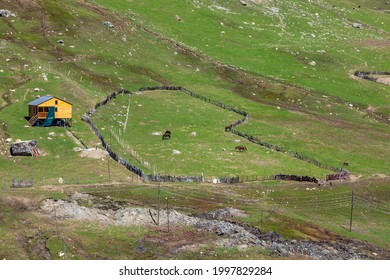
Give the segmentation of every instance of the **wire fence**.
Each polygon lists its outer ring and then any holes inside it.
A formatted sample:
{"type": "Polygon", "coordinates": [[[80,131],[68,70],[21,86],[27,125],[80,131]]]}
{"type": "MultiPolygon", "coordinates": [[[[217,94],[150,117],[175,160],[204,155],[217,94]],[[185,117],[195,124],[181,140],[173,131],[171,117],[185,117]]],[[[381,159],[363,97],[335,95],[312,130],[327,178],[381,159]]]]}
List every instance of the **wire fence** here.
{"type": "Polygon", "coordinates": [[[34,178],[24,179],[13,179],[12,177],[2,178],[0,181],[0,190],[8,189],[12,188],[17,189],[41,186],[54,186],[77,185],[103,185],[126,184],[146,182],[197,183],[228,184],[248,183],[274,180],[279,181],[288,181],[309,182],[322,185],[322,181],[314,177],[282,174],[254,175],[219,176],[214,176],[205,174],[197,175],[178,175],[156,174],[146,174],[142,177],[132,172],[130,174],[127,178],[116,178],[107,171],[107,174],[102,174],[99,176],[90,177],[81,175],[79,176],[64,176],[56,178],[52,177],[36,176],[34,178]]]}
{"type": "Polygon", "coordinates": [[[108,173],[101,176],[88,177],[86,176],[74,176],[66,177],[68,176],[56,177],[57,178],[51,177],[36,176],[35,178],[25,179],[13,179],[12,177],[2,178],[0,181],[0,190],[19,189],[25,189],[33,187],[48,186],[84,185],[106,185],[140,183],[144,180],[140,177],[135,174],[136,173],[132,173],[126,178],[121,178],[119,179],[115,178],[109,179],[108,173]],[[26,182],[21,184],[20,182],[26,182]]]}
{"type": "Polygon", "coordinates": [[[327,194],[323,194],[291,197],[287,196],[267,199],[267,204],[272,206],[292,208],[299,210],[327,211],[343,209],[349,210],[352,203],[357,207],[387,215],[390,215],[390,201],[383,200],[379,200],[363,194],[354,192],[352,200],[352,191],[347,191],[345,192],[338,192],[327,194]]]}
{"type": "Polygon", "coordinates": [[[120,138],[119,133],[116,133],[116,132],[112,127],[110,131],[111,135],[122,149],[127,152],[134,158],[144,166],[150,170],[153,171],[153,174],[156,174],[157,170],[157,168],[153,165],[145,160],[144,159],[138,152],[131,148],[131,146],[122,139],[120,138]]]}

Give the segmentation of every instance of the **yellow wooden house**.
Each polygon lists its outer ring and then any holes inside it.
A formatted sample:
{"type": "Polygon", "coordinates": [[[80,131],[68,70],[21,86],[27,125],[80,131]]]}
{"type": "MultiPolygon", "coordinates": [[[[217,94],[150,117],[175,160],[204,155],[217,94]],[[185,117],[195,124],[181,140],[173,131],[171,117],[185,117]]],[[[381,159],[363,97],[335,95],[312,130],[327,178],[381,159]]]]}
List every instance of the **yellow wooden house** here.
{"type": "Polygon", "coordinates": [[[43,96],[29,103],[28,104],[28,108],[29,124],[32,126],[46,126],[44,127],[55,125],[67,126],[71,126],[72,122],[72,104],[66,101],[53,96],[43,96]]]}

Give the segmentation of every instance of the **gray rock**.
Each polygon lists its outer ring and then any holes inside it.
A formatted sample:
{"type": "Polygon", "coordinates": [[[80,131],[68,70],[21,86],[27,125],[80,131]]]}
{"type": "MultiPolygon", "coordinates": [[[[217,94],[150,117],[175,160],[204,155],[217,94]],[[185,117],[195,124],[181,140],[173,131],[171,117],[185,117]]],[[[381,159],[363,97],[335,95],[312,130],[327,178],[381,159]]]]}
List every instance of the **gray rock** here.
{"type": "Polygon", "coordinates": [[[110,28],[114,28],[114,25],[110,22],[106,21],[108,22],[103,22],[104,25],[110,28]]]}
{"type": "Polygon", "coordinates": [[[15,17],[15,13],[14,15],[11,11],[5,9],[1,9],[0,12],[0,17],[11,17],[9,16],[15,17]]]}
{"type": "Polygon", "coordinates": [[[358,29],[363,28],[363,25],[359,23],[352,23],[352,27],[356,28],[360,28],[358,29]]]}

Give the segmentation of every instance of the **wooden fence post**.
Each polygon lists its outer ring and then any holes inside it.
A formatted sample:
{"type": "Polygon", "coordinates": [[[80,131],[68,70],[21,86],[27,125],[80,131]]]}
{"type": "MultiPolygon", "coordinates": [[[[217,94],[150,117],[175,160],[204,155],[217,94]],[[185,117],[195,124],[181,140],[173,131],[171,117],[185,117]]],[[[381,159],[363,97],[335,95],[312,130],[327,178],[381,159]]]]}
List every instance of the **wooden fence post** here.
{"type": "Polygon", "coordinates": [[[352,229],[352,224],[353,216],[354,200],[354,187],[352,187],[351,199],[351,203],[350,218],[350,225],[349,230],[351,233],[352,229]]]}
{"type": "Polygon", "coordinates": [[[158,199],[157,197],[158,201],[157,200],[158,204],[158,208],[157,219],[157,223],[159,226],[160,212],[160,195],[161,191],[160,182],[160,175],[158,178],[158,199]]]}
{"type": "Polygon", "coordinates": [[[166,208],[167,220],[167,224],[168,232],[170,231],[170,227],[169,214],[169,210],[168,199],[166,196],[166,208]]]}

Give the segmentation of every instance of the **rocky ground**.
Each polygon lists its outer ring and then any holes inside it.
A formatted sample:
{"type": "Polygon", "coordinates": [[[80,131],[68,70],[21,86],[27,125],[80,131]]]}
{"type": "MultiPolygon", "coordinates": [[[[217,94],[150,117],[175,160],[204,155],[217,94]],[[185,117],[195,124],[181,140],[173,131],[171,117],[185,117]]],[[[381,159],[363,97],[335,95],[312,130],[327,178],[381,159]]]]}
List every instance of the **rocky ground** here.
{"type": "MultiPolygon", "coordinates": [[[[198,229],[214,233],[218,236],[216,246],[223,247],[235,247],[243,249],[255,246],[260,246],[271,250],[274,254],[288,258],[329,259],[390,259],[390,252],[362,241],[352,240],[337,236],[329,240],[288,240],[274,232],[265,233],[256,228],[234,221],[234,218],[246,216],[243,211],[232,208],[227,208],[205,213],[197,217],[185,215],[173,210],[161,210],[158,218],[156,209],[129,207],[113,201],[109,196],[97,202],[92,195],[77,193],[72,196],[70,201],[47,199],[42,203],[41,211],[46,214],[61,219],[67,219],[84,220],[120,226],[138,225],[145,226],[169,225],[173,227],[178,226],[192,226],[198,229]]],[[[178,251],[187,249],[183,247],[177,249],[178,251]]]]}

